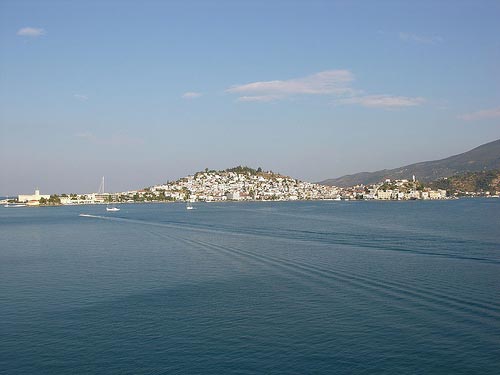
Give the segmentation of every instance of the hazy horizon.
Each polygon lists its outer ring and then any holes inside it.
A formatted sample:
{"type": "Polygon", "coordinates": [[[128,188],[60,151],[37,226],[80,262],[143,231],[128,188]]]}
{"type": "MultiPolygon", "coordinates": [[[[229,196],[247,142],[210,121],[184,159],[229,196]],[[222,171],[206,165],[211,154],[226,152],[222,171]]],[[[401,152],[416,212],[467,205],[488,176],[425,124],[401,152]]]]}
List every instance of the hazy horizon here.
{"type": "Polygon", "coordinates": [[[36,186],[44,193],[80,193],[96,191],[104,174],[110,192],[136,189],[172,180],[206,169],[226,169],[240,164],[271,170],[307,181],[319,181],[353,173],[397,167],[417,162],[446,158],[500,138],[500,42],[500,3],[492,1],[420,2],[270,2],[127,2],[4,1],[0,5],[0,154],[2,165],[0,196],[31,192],[36,186]]]}

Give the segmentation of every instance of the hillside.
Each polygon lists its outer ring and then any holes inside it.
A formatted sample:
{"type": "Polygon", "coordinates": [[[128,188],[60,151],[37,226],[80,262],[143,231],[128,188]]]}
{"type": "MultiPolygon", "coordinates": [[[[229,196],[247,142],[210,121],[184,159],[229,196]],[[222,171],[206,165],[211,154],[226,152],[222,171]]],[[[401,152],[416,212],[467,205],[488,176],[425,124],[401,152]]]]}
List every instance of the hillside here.
{"type": "Polygon", "coordinates": [[[439,179],[428,184],[432,189],[443,189],[447,190],[448,194],[462,194],[468,192],[484,192],[488,191],[493,194],[500,190],[500,170],[490,170],[492,171],[471,172],[446,178],[439,179]]]}
{"type": "Polygon", "coordinates": [[[302,181],[270,171],[264,171],[260,168],[256,169],[244,166],[239,166],[219,171],[206,169],[185,177],[181,178],[176,181],[150,187],[145,194],[145,199],[152,200],[192,200],[199,201],[248,200],[295,200],[318,199],[331,199],[336,198],[339,190],[334,187],[314,184],[302,181]]]}
{"type": "Polygon", "coordinates": [[[430,182],[438,179],[468,172],[476,172],[480,171],[500,169],[500,139],[495,141],[484,144],[469,151],[440,160],[421,162],[393,169],[386,169],[373,172],[364,172],[321,181],[319,184],[329,185],[343,187],[352,186],[360,184],[373,184],[388,178],[393,179],[410,179],[414,174],[421,182],[430,182]]]}

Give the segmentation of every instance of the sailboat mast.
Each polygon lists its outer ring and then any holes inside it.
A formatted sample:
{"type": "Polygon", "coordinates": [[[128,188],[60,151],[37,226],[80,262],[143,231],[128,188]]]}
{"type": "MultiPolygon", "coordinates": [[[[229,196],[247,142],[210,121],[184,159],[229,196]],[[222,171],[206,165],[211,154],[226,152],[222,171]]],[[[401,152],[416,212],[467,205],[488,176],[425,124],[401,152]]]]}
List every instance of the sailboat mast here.
{"type": "Polygon", "coordinates": [[[105,190],[104,183],[104,176],[103,176],[97,193],[100,194],[104,194],[105,190]]]}

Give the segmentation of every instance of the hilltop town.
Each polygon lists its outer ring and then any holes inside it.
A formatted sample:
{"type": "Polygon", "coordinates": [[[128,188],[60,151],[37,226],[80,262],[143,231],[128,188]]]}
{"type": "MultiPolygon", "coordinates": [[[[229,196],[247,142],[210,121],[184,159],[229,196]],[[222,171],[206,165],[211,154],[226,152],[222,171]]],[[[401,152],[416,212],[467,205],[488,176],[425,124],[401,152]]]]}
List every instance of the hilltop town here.
{"type": "Polygon", "coordinates": [[[176,200],[213,201],[236,200],[295,200],[328,199],[336,198],[338,194],[337,188],[302,181],[269,171],[265,172],[258,168],[257,170],[247,167],[240,166],[222,171],[206,170],[170,183],[153,186],[149,191],[176,200]]]}

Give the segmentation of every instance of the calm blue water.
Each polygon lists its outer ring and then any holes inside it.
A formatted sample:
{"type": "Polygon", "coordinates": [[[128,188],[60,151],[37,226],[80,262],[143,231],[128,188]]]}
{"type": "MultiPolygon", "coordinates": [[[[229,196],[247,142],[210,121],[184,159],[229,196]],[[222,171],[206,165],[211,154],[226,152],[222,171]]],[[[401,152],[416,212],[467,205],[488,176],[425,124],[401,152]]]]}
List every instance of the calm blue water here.
{"type": "Polygon", "coordinates": [[[190,212],[181,204],[121,205],[121,212],[107,213],[104,206],[29,208],[0,208],[0,371],[9,374],[321,374],[344,373],[491,374],[500,372],[500,198],[434,202],[312,202],[199,204],[190,212]],[[96,217],[79,217],[80,212],[96,217]]]}

